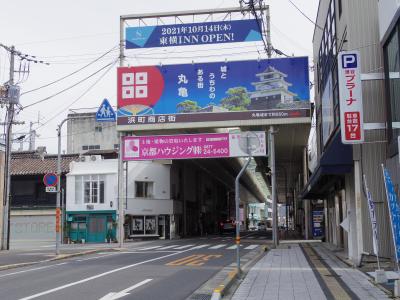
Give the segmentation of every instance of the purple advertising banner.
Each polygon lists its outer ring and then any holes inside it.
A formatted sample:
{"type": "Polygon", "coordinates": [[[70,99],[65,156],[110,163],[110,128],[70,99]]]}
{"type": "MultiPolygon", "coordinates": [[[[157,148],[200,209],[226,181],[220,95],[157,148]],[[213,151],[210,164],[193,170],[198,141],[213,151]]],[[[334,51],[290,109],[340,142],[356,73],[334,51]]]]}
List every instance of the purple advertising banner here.
{"type": "Polygon", "coordinates": [[[123,161],[136,160],[151,160],[174,159],[218,158],[229,157],[241,157],[248,156],[247,149],[251,149],[251,156],[266,156],[265,132],[243,132],[241,133],[223,133],[201,134],[168,135],[148,136],[136,136],[124,137],[123,142],[123,161]]]}

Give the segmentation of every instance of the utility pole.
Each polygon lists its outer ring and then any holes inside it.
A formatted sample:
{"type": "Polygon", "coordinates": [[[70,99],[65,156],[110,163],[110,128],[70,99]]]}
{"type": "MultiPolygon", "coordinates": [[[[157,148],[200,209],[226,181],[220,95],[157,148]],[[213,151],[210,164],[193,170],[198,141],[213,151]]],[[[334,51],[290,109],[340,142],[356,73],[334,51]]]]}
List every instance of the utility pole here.
{"type": "MultiPolygon", "coordinates": [[[[12,129],[14,114],[14,101],[10,98],[10,92],[7,97],[9,105],[7,114],[6,133],[5,171],[4,170],[5,177],[4,190],[3,203],[4,207],[3,216],[2,244],[2,250],[9,250],[10,216],[10,202],[11,198],[10,187],[10,176],[11,162],[12,140],[12,129]]],[[[14,72],[15,50],[14,46],[9,48],[10,54],[10,69],[8,86],[13,88],[14,80],[14,72]]]]}
{"type": "MultiPolygon", "coordinates": [[[[124,195],[125,190],[124,187],[124,170],[122,157],[123,149],[123,136],[124,136],[123,132],[118,132],[119,144],[118,167],[118,235],[119,247],[122,248],[124,241],[124,226],[123,228],[124,222],[124,205],[123,203],[125,198],[124,195]]],[[[120,62],[120,67],[124,66],[124,49],[125,45],[124,36],[124,20],[121,16],[120,21],[120,58],[119,56],[120,62]]]]}

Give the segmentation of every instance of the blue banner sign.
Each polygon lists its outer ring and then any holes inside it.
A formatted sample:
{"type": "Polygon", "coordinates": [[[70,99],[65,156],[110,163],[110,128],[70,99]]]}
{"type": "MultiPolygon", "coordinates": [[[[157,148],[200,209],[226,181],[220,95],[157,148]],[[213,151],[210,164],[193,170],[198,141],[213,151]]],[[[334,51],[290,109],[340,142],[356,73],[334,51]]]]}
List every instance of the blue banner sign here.
{"type": "Polygon", "coordinates": [[[396,192],[395,191],[394,186],[389,173],[387,169],[382,166],[383,170],[383,174],[385,183],[387,199],[390,215],[392,232],[394,245],[395,246],[396,262],[399,263],[400,253],[400,207],[396,192]]]}
{"type": "Polygon", "coordinates": [[[312,213],[313,221],[312,225],[313,231],[313,237],[315,238],[319,238],[324,236],[324,211],[321,210],[315,211],[315,209],[312,213]]]}
{"type": "Polygon", "coordinates": [[[278,118],[297,118],[309,116],[310,104],[308,61],[307,57],[295,57],[274,59],[188,64],[153,66],[123,67],[118,68],[118,125],[135,125],[162,123],[205,122],[235,120],[244,120],[278,118]]]}
{"type": "Polygon", "coordinates": [[[241,20],[214,22],[193,23],[185,24],[163,25],[156,26],[126,27],[126,49],[161,47],[212,44],[240,42],[259,41],[263,40],[260,31],[260,27],[256,20],[252,19],[250,20],[241,20]]]}

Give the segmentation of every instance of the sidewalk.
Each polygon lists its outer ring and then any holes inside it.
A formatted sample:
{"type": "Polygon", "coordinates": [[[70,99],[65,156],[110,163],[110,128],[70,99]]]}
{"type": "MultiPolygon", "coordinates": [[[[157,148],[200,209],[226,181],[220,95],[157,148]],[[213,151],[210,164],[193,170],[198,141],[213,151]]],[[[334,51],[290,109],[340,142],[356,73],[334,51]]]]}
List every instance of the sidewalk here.
{"type": "Polygon", "coordinates": [[[374,285],[372,280],[367,275],[356,269],[351,268],[338,259],[334,254],[317,242],[310,244],[306,243],[281,244],[277,249],[270,250],[257,264],[253,266],[236,291],[231,299],[236,300],[256,300],[267,299],[271,300],[310,299],[314,300],[329,299],[360,299],[364,300],[375,299],[391,299],[381,289],[374,285]]]}

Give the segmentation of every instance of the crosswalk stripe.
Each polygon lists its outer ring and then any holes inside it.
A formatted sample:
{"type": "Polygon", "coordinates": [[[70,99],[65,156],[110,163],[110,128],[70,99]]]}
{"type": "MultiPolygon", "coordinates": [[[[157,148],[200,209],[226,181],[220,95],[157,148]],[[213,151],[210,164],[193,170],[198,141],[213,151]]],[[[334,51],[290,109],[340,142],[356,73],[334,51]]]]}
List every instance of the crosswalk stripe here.
{"type": "Polygon", "coordinates": [[[158,249],[159,250],[163,250],[172,248],[180,246],[178,245],[168,245],[170,246],[166,246],[158,249]]]}
{"type": "MultiPolygon", "coordinates": [[[[231,250],[236,249],[237,246],[235,245],[233,245],[227,248],[225,249],[231,250]]],[[[241,244],[240,246],[242,246],[241,244]]]]}
{"type": "Polygon", "coordinates": [[[187,248],[194,246],[194,244],[188,244],[190,245],[186,245],[174,248],[174,250],[179,250],[187,248]]]}
{"type": "Polygon", "coordinates": [[[260,245],[250,245],[247,247],[243,249],[247,250],[251,250],[256,248],[260,245]]]}
{"type": "Polygon", "coordinates": [[[162,246],[153,246],[151,247],[139,248],[136,250],[142,250],[140,251],[145,250],[149,250],[159,248],[162,246]]]}
{"type": "Polygon", "coordinates": [[[204,248],[210,246],[210,244],[206,244],[202,245],[196,246],[190,249],[191,250],[204,248]]]}
{"type": "Polygon", "coordinates": [[[211,249],[217,249],[227,246],[227,244],[220,244],[216,245],[212,247],[208,248],[211,249]]]}

